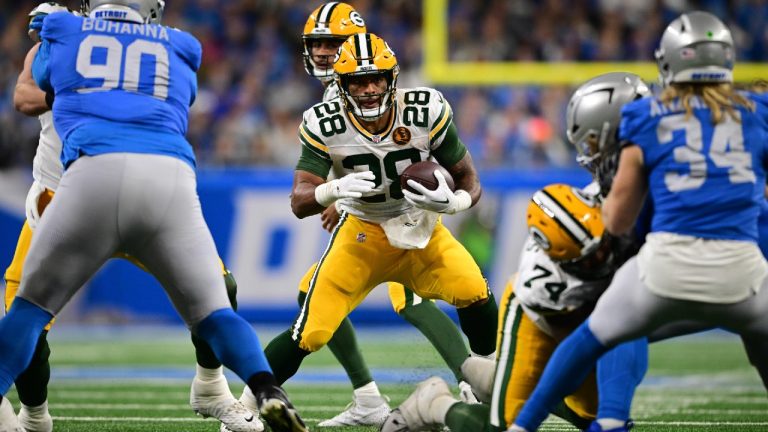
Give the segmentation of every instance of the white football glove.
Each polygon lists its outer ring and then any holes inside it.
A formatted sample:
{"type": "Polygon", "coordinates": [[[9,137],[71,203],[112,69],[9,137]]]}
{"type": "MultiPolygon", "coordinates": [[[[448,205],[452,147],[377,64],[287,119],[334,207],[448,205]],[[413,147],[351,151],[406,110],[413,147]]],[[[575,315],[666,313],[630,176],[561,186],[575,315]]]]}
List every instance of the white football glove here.
{"type": "Polygon", "coordinates": [[[470,207],[472,203],[472,199],[468,192],[462,190],[452,191],[448,186],[444,176],[439,170],[435,170],[434,175],[438,182],[438,187],[434,190],[430,190],[413,180],[409,179],[406,183],[419,193],[414,193],[408,190],[403,190],[404,197],[411,205],[422,209],[439,213],[453,214],[465,210],[470,207]]]}
{"type": "Polygon", "coordinates": [[[38,182],[34,180],[33,184],[28,192],[25,203],[25,211],[27,223],[30,229],[34,230],[40,218],[40,215],[38,209],[38,202],[40,197],[47,189],[38,182]]]}
{"type": "Polygon", "coordinates": [[[315,199],[322,206],[327,207],[332,203],[341,198],[359,198],[373,191],[375,187],[375,176],[372,171],[365,171],[352,173],[338,179],[332,180],[316,187],[315,192],[315,199]]]}

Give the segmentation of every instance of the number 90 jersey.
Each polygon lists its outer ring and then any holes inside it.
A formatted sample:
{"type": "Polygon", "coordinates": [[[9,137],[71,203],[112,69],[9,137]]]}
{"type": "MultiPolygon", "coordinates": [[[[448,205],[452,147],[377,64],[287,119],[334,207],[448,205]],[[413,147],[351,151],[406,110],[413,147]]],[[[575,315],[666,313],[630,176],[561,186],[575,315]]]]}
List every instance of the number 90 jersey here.
{"type": "Polygon", "coordinates": [[[405,199],[400,187],[400,175],[408,165],[434,157],[442,166],[450,167],[463,158],[467,150],[457,137],[452,121],[452,109],[439,91],[429,88],[421,87],[410,89],[398,89],[393,106],[394,113],[386,127],[380,134],[373,134],[365,130],[361,123],[351,114],[346,111],[340,98],[317,104],[305,112],[299,130],[299,137],[303,146],[302,155],[296,169],[310,172],[324,178],[332,171],[336,179],[350,173],[371,170],[374,174],[376,187],[373,193],[358,199],[343,199],[338,202],[340,208],[364,220],[380,223],[414,209],[405,199]]]}
{"type": "Polygon", "coordinates": [[[45,16],[41,33],[42,43],[33,63],[33,75],[40,89],[56,93],[53,108],[54,124],[63,142],[62,160],[65,167],[80,156],[114,152],[154,153],[176,157],[194,165],[194,153],[185,138],[188,124],[188,112],[197,92],[196,72],[200,64],[202,52],[200,43],[188,33],[158,25],[79,17],[64,11],[45,16]]]}
{"type": "Polygon", "coordinates": [[[528,314],[534,322],[538,322],[538,316],[544,316],[571,312],[597,300],[610,283],[611,278],[607,278],[596,281],[583,281],[570,275],[562,270],[530,236],[526,240],[523,251],[521,256],[514,288],[514,293],[528,314]]]}

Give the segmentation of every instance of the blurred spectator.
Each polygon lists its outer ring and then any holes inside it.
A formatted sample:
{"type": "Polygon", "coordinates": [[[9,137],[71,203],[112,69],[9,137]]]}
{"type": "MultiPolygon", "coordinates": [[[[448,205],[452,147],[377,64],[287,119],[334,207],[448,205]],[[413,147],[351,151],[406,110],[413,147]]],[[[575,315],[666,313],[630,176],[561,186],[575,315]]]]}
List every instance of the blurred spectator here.
{"type": "MultiPolygon", "coordinates": [[[[296,135],[302,112],[322,97],[321,86],[305,74],[301,61],[301,32],[308,14],[322,2],[318,0],[169,0],[163,23],[190,31],[200,39],[204,50],[198,97],[192,109],[188,137],[196,149],[200,165],[237,166],[267,165],[293,167],[301,150],[296,135]]],[[[663,27],[683,10],[705,9],[723,18],[735,35],[739,61],[763,61],[768,60],[768,2],[763,0],[667,0],[645,1],[605,0],[451,0],[448,7],[449,53],[450,61],[650,61],[663,27]]],[[[574,154],[564,142],[564,108],[572,89],[562,86],[544,87],[442,88],[452,105],[459,131],[480,167],[572,166],[574,154]]],[[[0,167],[29,165],[32,160],[39,126],[36,120],[14,112],[12,98],[16,78],[31,43],[26,36],[27,13],[40,2],[0,0],[0,151],[0,167]]],[[[423,52],[421,38],[422,2],[407,0],[349,0],[367,21],[369,30],[385,38],[395,51],[402,69],[400,87],[431,84],[422,81],[420,71],[423,52]]],[[[79,8],[79,1],[68,1],[70,8],[79,8]]]]}

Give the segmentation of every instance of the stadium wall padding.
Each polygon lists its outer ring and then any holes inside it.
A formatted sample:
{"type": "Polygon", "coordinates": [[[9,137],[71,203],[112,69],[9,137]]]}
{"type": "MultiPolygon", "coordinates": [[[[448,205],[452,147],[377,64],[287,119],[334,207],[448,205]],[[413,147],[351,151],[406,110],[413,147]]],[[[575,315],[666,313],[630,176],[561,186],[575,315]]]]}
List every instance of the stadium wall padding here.
{"type": "MultiPolygon", "coordinates": [[[[299,310],[296,302],[298,282],[308,268],[321,255],[329,236],[320,228],[319,216],[299,220],[291,213],[289,199],[293,171],[284,169],[263,169],[219,170],[205,169],[198,173],[198,189],[205,217],[213,234],[219,253],[238,281],[239,313],[252,322],[289,324],[299,310]]],[[[492,257],[486,272],[491,287],[498,296],[516,266],[521,244],[525,237],[525,211],[531,192],[550,183],[561,182],[584,186],[590,179],[584,170],[574,170],[486,171],[480,173],[484,191],[480,209],[495,225],[492,257]]],[[[88,282],[66,316],[95,321],[180,322],[166,296],[154,278],[124,260],[112,259],[88,282]]],[[[384,286],[377,288],[352,316],[354,323],[381,324],[404,323],[392,310],[384,286]]],[[[0,206],[0,257],[4,269],[10,262],[23,216],[19,211],[23,204],[15,207],[0,206]]],[[[455,232],[461,224],[461,215],[444,217],[444,222],[455,232]]],[[[450,306],[441,305],[452,312],[450,306]]]]}

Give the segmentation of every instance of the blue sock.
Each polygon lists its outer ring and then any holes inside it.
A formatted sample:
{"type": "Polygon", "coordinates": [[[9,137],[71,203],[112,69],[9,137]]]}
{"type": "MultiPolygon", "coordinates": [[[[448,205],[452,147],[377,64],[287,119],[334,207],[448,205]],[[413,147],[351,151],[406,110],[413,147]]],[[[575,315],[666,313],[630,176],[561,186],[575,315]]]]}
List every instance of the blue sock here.
{"type": "Polygon", "coordinates": [[[648,368],[648,342],[646,338],[641,338],[618,345],[607,352],[597,362],[597,374],[599,401],[598,419],[607,418],[622,420],[629,420],[631,404],[636,388],[642,380],[648,368]]]}
{"type": "Polygon", "coordinates": [[[8,313],[0,322],[0,373],[0,395],[5,395],[19,374],[25,370],[32,358],[39,337],[44,328],[53,317],[53,315],[34,304],[22,298],[16,297],[8,313]]]}
{"type": "Polygon", "coordinates": [[[558,346],[549,361],[534,391],[513,423],[530,431],[535,431],[560,401],[566,396],[574,392],[583,382],[587,376],[593,369],[598,358],[607,350],[595,337],[589,328],[587,320],[562,342],[558,346]]]}
{"type": "Polygon", "coordinates": [[[196,328],[196,333],[208,343],[221,363],[233,371],[246,383],[257,372],[272,372],[253,328],[230,308],[226,308],[215,311],[199,323],[196,328]]]}

